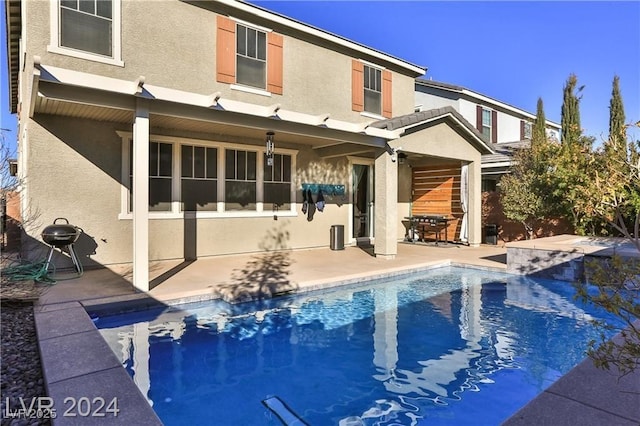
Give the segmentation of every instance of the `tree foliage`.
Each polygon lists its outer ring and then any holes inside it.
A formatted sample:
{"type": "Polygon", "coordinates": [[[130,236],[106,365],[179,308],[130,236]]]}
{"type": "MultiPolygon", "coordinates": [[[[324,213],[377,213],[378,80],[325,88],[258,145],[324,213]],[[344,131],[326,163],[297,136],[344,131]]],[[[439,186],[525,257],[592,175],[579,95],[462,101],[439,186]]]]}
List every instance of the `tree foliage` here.
{"type": "Polygon", "coordinates": [[[543,102],[542,98],[538,98],[537,105],[536,119],[535,119],[532,132],[532,144],[536,144],[537,142],[546,140],[546,120],[544,110],[543,102]]]}
{"type": "Polygon", "coordinates": [[[562,143],[564,147],[570,147],[578,141],[582,132],[580,120],[579,102],[581,98],[580,94],[585,86],[577,87],[578,82],[576,74],[570,74],[563,89],[563,102],[561,110],[562,143]]]}
{"type": "Polygon", "coordinates": [[[610,136],[602,146],[594,148],[594,138],[583,135],[580,128],[579,107],[580,98],[576,95],[577,77],[572,74],[565,85],[562,112],[562,141],[559,145],[545,139],[540,144],[532,142],[532,147],[516,154],[511,173],[503,178],[501,199],[507,217],[521,221],[529,231],[531,219],[547,215],[571,219],[579,232],[596,236],[606,231],[610,235],[623,237],[630,250],[636,250],[635,255],[623,257],[618,253],[610,258],[602,257],[585,263],[589,283],[575,283],[579,298],[605,309],[620,319],[625,326],[619,338],[612,340],[608,339],[610,327],[602,322],[595,322],[601,333],[600,341],[591,340],[588,352],[597,366],[604,368],[616,367],[623,375],[640,367],[640,329],[636,320],[640,317],[640,141],[628,142],[618,78],[614,78],[610,111],[610,136]]]}
{"type": "Polygon", "coordinates": [[[627,142],[624,107],[619,85],[619,77],[616,75],[613,80],[612,87],[612,94],[609,108],[610,112],[609,123],[609,134],[608,143],[604,147],[609,150],[608,154],[623,157],[619,160],[624,160],[624,156],[627,155],[627,142]]]}
{"type": "Polygon", "coordinates": [[[524,226],[526,238],[530,239],[534,237],[533,222],[544,217],[549,213],[548,188],[548,169],[549,157],[556,149],[553,143],[547,140],[546,135],[545,119],[542,99],[538,99],[538,108],[532,134],[531,146],[517,150],[512,159],[512,165],[508,174],[500,178],[500,200],[505,216],[510,219],[520,223],[524,226]]]}
{"type": "Polygon", "coordinates": [[[634,321],[640,317],[640,259],[637,255],[640,254],[640,153],[638,142],[629,145],[624,156],[619,155],[619,139],[614,137],[608,140],[603,148],[593,153],[589,175],[591,179],[579,189],[584,201],[576,207],[586,214],[602,219],[619,235],[623,236],[637,251],[636,256],[615,254],[611,259],[599,258],[585,263],[588,276],[588,282],[596,287],[596,293],[589,292],[589,288],[585,282],[576,283],[579,298],[603,308],[623,321],[625,327],[621,331],[621,336],[616,340],[609,340],[606,332],[613,328],[601,321],[595,323],[601,331],[600,341],[590,341],[588,353],[598,367],[609,369],[614,365],[622,375],[629,373],[640,367],[640,329],[634,321]],[[616,145],[615,150],[609,145],[616,145]]]}

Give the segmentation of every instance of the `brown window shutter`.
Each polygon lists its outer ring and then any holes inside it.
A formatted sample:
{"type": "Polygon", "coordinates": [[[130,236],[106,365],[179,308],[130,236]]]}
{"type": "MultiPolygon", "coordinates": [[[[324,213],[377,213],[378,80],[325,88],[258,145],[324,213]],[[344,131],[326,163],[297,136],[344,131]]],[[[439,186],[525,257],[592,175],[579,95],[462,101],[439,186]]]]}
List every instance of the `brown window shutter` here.
{"type": "Polygon", "coordinates": [[[268,33],[267,70],[267,90],[273,93],[282,95],[283,91],[283,35],[271,32],[268,33]]]}
{"type": "Polygon", "coordinates": [[[382,115],[386,118],[392,118],[392,73],[388,70],[384,70],[382,73],[382,115]]]}
{"type": "Polygon", "coordinates": [[[236,83],[235,64],[235,49],[236,37],[235,32],[236,26],[234,21],[224,16],[217,15],[217,22],[216,58],[216,81],[224,83],[236,83]]]}
{"type": "Polygon", "coordinates": [[[492,113],[492,120],[491,124],[492,128],[491,142],[496,143],[498,142],[498,130],[497,115],[497,111],[493,110],[492,113]]]}
{"type": "Polygon", "coordinates": [[[525,122],[524,120],[520,120],[520,139],[521,141],[525,139],[525,122]]]}
{"type": "Polygon", "coordinates": [[[359,61],[354,59],[352,62],[352,110],[360,112],[364,111],[364,65],[359,61]]]}
{"type": "Polygon", "coordinates": [[[477,112],[476,127],[479,132],[482,133],[482,111],[483,109],[481,105],[477,105],[477,112]]]}

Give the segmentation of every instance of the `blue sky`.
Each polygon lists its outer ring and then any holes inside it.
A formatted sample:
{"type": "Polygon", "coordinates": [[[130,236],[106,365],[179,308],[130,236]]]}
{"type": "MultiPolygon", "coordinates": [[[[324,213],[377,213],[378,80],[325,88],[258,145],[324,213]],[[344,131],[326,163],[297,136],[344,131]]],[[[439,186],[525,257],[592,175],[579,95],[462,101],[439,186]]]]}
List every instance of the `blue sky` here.
{"type": "MultiPolygon", "coordinates": [[[[427,68],[426,78],[459,85],[534,113],[538,97],[543,97],[546,118],[560,123],[563,85],[571,72],[577,74],[579,85],[585,85],[580,106],[582,123],[585,133],[600,139],[608,135],[609,105],[613,76],[619,75],[627,122],[640,121],[640,1],[604,2],[565,2],[543,1],[534,2],[426,1],[293,1],[253,1],[253,3],[427,68]]],[[[1,67],[2,119],[0,127],[15,129],[15,118],[9,114],[4,3],[2,11],[0,63],[1,67]]],[[[15,130],[8,137],[9,141],[15,140],[15,130]]],[[[640,131],[635,131],[632,137],[640,139],[640,131]]]]}
{"type": "MultiPolygon", "coordinates": [[[[579,85],[585,85],[580,106],[581,123],[587,135],[606,138],[608,134],[609,106],[614,75],[619,75],[627,122],[640,121],[640,2],[575,2],[538,1],[534,2],[472,1],[459,2],[449,1],[294,1],[250,1],[255,4],[428,68],[424,78],[459,85],[531,112],[535,113],[538,98],[542,96],[546,118],[560,123],[563,87],[571,72],[577,75],[579,85]]],[[[633,136],[640,139],[640,131],[635,131],[633,136]]]]}

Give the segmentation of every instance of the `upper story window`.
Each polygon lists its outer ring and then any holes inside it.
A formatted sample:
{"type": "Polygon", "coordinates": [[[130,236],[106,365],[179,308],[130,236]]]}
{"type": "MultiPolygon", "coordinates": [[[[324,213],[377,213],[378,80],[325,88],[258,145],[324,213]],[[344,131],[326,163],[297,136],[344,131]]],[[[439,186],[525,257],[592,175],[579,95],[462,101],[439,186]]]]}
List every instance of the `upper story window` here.
{"type": "Polygon", "coordinates": [[[352,65],[352,110],[360,112],[367,113],[388,118],[392,117],[392,76],[391,72],[362,62],[363,61],[353,60],[352,65]]]}
{"type": "Polygon", "coordinates": [[[236,84],[238,88],[256,89],[259,93],[268,95],[272,93],[283,94],[283,39],[281,35],[267,29],[239,22],[224,16],[217,16],[216,62],[216,78],[218,82],[236,84]]]}
{"type": "Polygon", "coordinates": [[[259,88],[266,89],[266,33],[253,28],[238,24],[236,28],[237,33],[236,44],[237,44],[236,53],[237,74],[236,79],[237,83],[259,88]]]}
{"type": "Polygon", "coordinates": [[[483,108],[482,113],[482,134],[489,138],[491,137],[492,120],[491,119],[491,111],[483,108]]]}
{"type": "Polygon", "coordinates": [[[382,101],[382,84],[381,80],[382,70],[365,65],[364,68],[364,111],[376,114],[381,115],[382,101]]]}
{"type": "Polygon", "coordinates": [[[483,134],[489,142],[498,143],[497,120],[497,111],[486,108],[480,105],[477,105],[477,109],[476,126],[479,132],[483,134]]]}
{"type": "Polygon", "coordinates": [[[532,123],[523,120],[522,123],[522,132],[521,139],[524,140],[531,140],[532,138],[532,123]]]}
{"type": "Polygon", "coordinates": [[[122,66],[120,55],[120,0],[61,0],[52,2],[51,13],[51,38],[48,50],[52,52],[122,66]]]}
{"type": "Polygon", "coordinates": [[[111,57],[112,53],[112,0],[60,0],[60,46],[111,57]]]}

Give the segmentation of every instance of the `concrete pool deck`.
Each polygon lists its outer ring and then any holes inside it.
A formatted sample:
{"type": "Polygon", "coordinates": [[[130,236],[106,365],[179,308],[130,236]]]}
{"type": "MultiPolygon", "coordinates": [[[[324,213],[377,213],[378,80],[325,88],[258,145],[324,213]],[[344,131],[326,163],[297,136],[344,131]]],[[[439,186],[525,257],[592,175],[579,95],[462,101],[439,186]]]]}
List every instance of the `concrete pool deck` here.
{"type": "MultiPolygon", "coordinates": [[[[399,244],[397,258],[392,260],[376,259],[367,248],[348,247],[340,251],[320,249],[252,254],[201,259],[194,262],[167,261],[151,264],[150,271],[152,289],[146,294],[136,292],[130,284],[131,271],[127,267],[86,271],[82,277],[59,282],[44,293],[34,308],[43,370],[49,396],[54,400],[58,416],[54,421],[54,425],[93,424],[97,419],[112,424],[162,424],[97,330],[87,311],[94,313],[160,304],[222,298],[228,300],[242,300],[291,292],[301,292],[432,267],[448,265],[472,266],[488,270],[506,271],[506,249],[495,246],[468,247],[451,244],[445,245],[399,244]],[[66,417],[61,414],[81,398],[108,402],[118,400],[119,416],[93,417],[66,417]]],[[[640,373],[618,381],[609,373],[589,368],[590,361],[586,360],[507,421],[508,424],[595,424],[640,424],[640,373]]]]}

